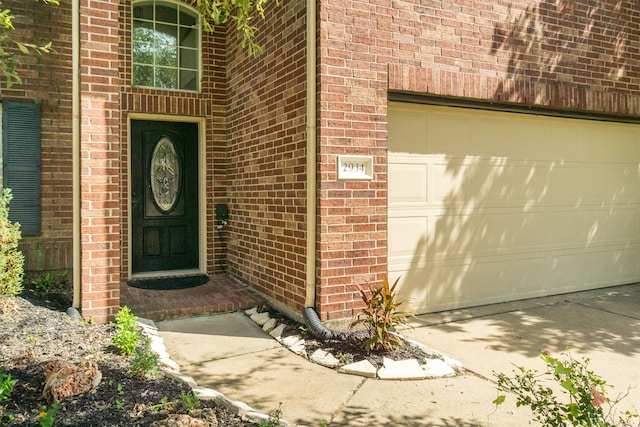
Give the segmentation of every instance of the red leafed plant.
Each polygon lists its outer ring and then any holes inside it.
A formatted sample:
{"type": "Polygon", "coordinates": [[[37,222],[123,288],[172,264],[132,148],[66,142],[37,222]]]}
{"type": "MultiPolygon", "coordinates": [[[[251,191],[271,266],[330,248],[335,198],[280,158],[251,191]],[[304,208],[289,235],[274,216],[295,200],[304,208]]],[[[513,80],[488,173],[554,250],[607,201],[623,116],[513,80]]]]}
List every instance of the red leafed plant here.
{"type": "Polygon", "coordinates": [[[413,315],[408,311],[398,308],[405,302],[397,299],[396,287],[399,279],[397,279],[391,287],[386,276],[383,281],[382,286],[378,287],[368,284],[368,290],[360,289],[360,293],[365,305],[350,326],[352,328],[358,325],[364,325],[368,333],[363,345],[368,352],[374,350],[392,350],[396,347],[402,344],[401,338],[394,332],[395,328],[408,323],[407,317],[413,315]]]}

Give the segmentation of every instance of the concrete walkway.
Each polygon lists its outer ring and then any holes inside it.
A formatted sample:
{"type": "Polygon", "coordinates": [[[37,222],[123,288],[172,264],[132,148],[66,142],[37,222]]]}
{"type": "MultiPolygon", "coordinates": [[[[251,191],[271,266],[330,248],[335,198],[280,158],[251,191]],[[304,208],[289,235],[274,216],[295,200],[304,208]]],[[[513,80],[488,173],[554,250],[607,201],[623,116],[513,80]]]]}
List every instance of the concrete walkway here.
{"type": "Polygon", "coordinates": [[[512,373],[513,363],[531,369],[544,370],[544,364],[539,358],[539,350],[547,349],[557,355],[569,346],[575,359],[590,358],[590,368],[612,385],[611,397],[631,389],[619,409],[640,411],[640,284],[420,316],[413,323],[416,328],[405,332],[408,336],[461,362],[467,373],[453,378],[412,381],[386,381],[342,374],[310,362],[284,348],[241,312],[158,322],[159,333],[172,359],[179,364],[181,372],[194,378],[199,386],[213,389],[260,412],[268,414],[282,404],[283,419],[290,423],[308,426],[514,426],[535,425],[528,408],[516,408],[513,396],[496,410],[492,402],[497,395],[494,372],[512,373]]]}

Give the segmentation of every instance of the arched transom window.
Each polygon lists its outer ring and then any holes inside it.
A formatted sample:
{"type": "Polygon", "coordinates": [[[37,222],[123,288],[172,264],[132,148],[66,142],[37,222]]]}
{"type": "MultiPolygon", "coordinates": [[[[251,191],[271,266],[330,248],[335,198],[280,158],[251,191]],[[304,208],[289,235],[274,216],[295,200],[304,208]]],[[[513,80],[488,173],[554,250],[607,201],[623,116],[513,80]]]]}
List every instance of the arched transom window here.
{"type": "Polygon", "coordinates": [[[133,86],[195,91],[200,90],[200,28],[197,13],[189,8],[178,4],[157,0],[146,0],[133,3],[133,86]]]}

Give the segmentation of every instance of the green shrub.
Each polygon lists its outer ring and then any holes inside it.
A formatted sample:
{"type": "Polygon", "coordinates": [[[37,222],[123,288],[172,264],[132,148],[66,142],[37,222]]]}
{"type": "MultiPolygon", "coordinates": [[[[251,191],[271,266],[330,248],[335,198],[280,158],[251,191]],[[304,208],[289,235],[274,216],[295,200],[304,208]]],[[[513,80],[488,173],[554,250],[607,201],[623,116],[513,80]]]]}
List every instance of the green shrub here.
{"type": "Polygon", "coordinates": [[[395,328],[408,323],[407,318],[411,313],[399,308],[405,301],[398,301],[396,289],[398,278],[391,287],[386,276],[381,287],[376,288],[369,284],[368,292],[360,288],[360,293],[365,306],[360,312],[356,319],[350,324],[351,328],[363,324],[368,332],[368,337],[364,342],[364,348],[368,351],[381,349],[386,350],[390,350],[402,344],[401,339],[394,332],[395,328]]]}
{"type": "Polygon", "coordinates": [[[280,427],[284,426],[281,418],[283,413],[282,410],[282,402],[280,402],[278,408],[274,409],[269,415],[267,419],[262,419],[258,422],[260,427],[280,427]]]}
{"type": "MultiPolygon", "coordinates": [[[[541,374],[534,370],[528,370],[523,367],[516,367],[515,376],[511,378],[502,373],[494,374],[497,378],[498,391],[503,391],[515,394],[517,406],[529,406],[535,418],[544,427],[577,426],[596,426],[601,427],[632,426],[632,419],[637,419],[639,415],[628,412],[613,421],[613,409],[622,398],[612,401],[608,398],[605,390],[608,386],[604,380],[588,368],[588,358],[581,362],[574,359],[567,354],[565,360],[552,357],[549,351],[543,351],[540,356],[548,368],[541,374]],[[550,382],[557,382],[562,393],[560,396],[549,386],[550,382]]],[[[497,407],[505,401],[506,395],[499,395],[493,402],[497,407]]]]}
{"type": "Polygon", "coordinates": [[[31,280],[31,284],[36,290],[44,293],[49,292],[61,290],[65,288],[68,284],[67,279],[68,271],[63,271],[55,276],[50,273],[48,273],[44,276],[33,278],[31,280]]]}
{"type": "Polygon", "coordinates": [[[181,391],[180,399],[176,402],[176,406],[181,408],[188,412],[192,410],[197,409],[200,405],[198,398],[192,393],[184,391],[181,391]]]}
{"type": "Polygon", "coordinates": [[[20,225],[9,220],[9,204],[12,199],[11,190],[4,188],[0,200],[0,295],[15,296],[21,293],[23,288],[24,260],[23,254],[18,249],[18,244],[21,238],[20,225]]]}
{"type": "Polygon", "coordinates": [[[8,400],[10,397],[14,387],[17,382],[17,380],[12,379],[11,375],[6,373],[0,368],[0,401],[8,400]]]}
{"type": "Polygon", "coordinates": [[[134,357],[131,362],[131,367],[132,369],[131,376],[139,376],[145,378],[152,378],[158,373],[159,365],[159,356],[151,350],[150,343],[151,343],[150,339],[145,337],[143,340],[142,346],[137,346],[134,351],[134,357]]]}
{"type": "Polygon", "coordinates": [[[60,407],[58,403],[54,403],[50,408],[43,406],[40,407],[39,422],[42,427],[50,427],[54,425],[55,417],[60,407]]]}
{"type": "Polygon", "coordinates": [[[115,320],[116,331],[112,341],[119,349],[123,356],[127,356],[132,355],[141,337],[141,336],[136,327],[137,317],[133,314],[127,306],[122,306],[117,313],[115,320]]]}

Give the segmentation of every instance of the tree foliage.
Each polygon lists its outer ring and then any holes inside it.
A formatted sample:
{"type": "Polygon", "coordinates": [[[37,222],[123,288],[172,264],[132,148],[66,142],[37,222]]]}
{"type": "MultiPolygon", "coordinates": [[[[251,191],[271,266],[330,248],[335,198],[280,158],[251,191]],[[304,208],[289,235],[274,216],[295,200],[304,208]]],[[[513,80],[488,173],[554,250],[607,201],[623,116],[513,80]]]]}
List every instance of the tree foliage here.
{"type": "MultiPolygon", "coordinates": [[[[18,41],[11,35],[14,28],[13,23],[14,17],[9,9],[0,9],[0,67],[9,87],[14,83],[20,83],[22,82],[17,71],[17,67],[19,63],[10,47],[16,47],[24,54],[39,53],[37,54],[49,53],[51,49],[51,41],[43,45],[38,45],[31,43],[18,41]]],[[[40,3],[55,5],[59,5],[59,0],[33,0],[40,3]]]]}
{"type": "MultiPolygon", "coordinates": [[[[264,18],[264,8],[269,0],[190,0],[202,17],[202,24],[205,31],[212,31],[214,26],[235,22],[235,26],[240,35],[241,44],[250,56],[256,56],[262,53],[263,49],[254,41],[256,28],[253,24],[256,18],[264,18]]],[[[41,54],[51,52],[52,42],[40,45],[17,40],[12,36],[14,17],[9,9],[2,9],[2,1],[0,0],[0,66],[8,86],[22,82],[17,70],[19,62],[11,49],[16,47],[24,54],[41,54]]],[[[32,0],[36,2],[51,5],[59,5],[59,0],[32,0]]],[[[278,5],[280,0],[272,0],[278,5]]]]}
{"type": "Polygon", "coordinates": [[[22,253],[18,248],[18,244],[21,239],[20,224],[16,223],[12,223],[9,219],[9,204],[12,199],[11,190],[0,187],[0,296],[12,296],[19,295],[23,290],[24,258],[22,253]]]}
{"type": "MultiPolygon", "coordinates": [[[[257,56],[264,51],[254,40],[256,28],[253,24],[255,18],[260,18],[264,19],[264,8],[269,0],[193,0],[192,2],[196,7],[202,18],[202,22],[203,28],[207,31],[212,31],[214,25],[221,25],[230,22],[235,22],[235,27],[240,34],[241,46],[247,49],[247,53],[251,56],[257,56]]],[[[277,6],[280,0],[274,0],[277,6]]]]}

